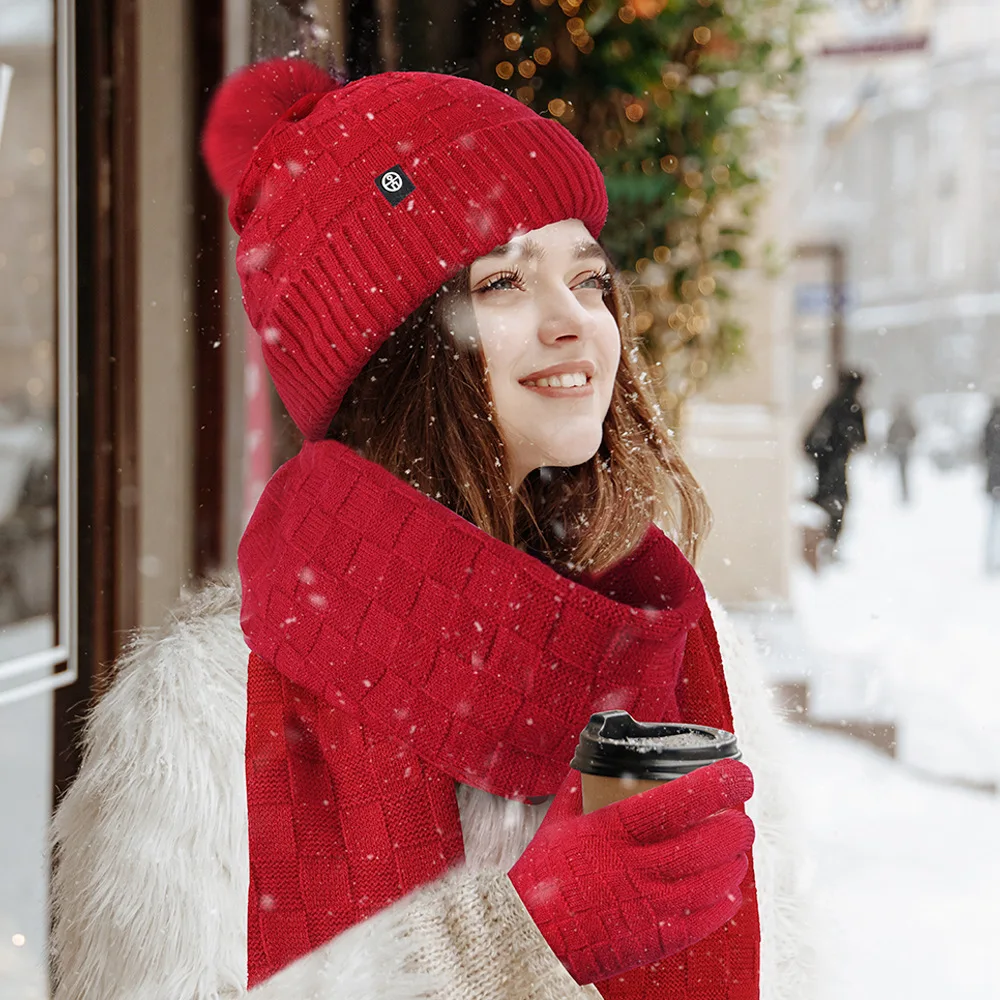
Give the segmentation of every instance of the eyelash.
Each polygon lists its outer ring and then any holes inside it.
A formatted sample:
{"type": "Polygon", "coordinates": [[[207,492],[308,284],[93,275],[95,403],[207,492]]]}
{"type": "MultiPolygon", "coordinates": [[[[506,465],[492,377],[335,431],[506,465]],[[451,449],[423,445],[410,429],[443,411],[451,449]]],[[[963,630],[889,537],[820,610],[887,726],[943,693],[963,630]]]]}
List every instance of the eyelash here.
{"type": "MultiPolygon", "coordinates": [[[[497,287],[507,281],[518,287],[523,287],[523,276],[520,271],[514,269],[500,273],[492,279],[487,284],[475,290],[477,295],[501,289],[497,287]]],[[[585,281],[597,280],[599,289],[603,295],[609,294],[613,287],[613,278],[610,272],[606,270],[601,272],[593,272],[585,281]]]]}

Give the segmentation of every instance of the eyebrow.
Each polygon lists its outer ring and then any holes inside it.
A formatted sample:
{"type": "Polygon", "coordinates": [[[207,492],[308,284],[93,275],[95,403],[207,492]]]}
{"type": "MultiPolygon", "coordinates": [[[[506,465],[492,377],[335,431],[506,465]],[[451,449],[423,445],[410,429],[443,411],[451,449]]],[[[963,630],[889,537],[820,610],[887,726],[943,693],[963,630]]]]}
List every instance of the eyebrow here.
{"type": "MultiPolygon", "coordinates": [[[[511,256],[519,257],[529,261],[539,261],[545,258],[546,252],[542,246],[535,240],[527,239],[511,243],[506,243],[483,255],[478,259],[490,259],[511,256]]],[[[572,260],[577,261],[587,259],[597,258],[609,263],[607,253],[597,242],[588,240],[581,240],[574,245],[572,252],[572,260]]]]}

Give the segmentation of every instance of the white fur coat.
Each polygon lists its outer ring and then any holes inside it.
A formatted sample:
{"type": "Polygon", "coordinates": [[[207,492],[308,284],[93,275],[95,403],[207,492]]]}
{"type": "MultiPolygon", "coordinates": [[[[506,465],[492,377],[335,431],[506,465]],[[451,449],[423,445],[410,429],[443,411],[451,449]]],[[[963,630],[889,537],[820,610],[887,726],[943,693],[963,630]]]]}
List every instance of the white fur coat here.
{"type": "MultiPolygon", "coordinates": [[[[244,762],[247,651],[239,625],[239,591],[233,580],[213,583],[185,600],[165,628],[137,638],[118,665],[114,683],[88,719],[81,772],[57,810],[52,833],[57,866],[53,889],[56,1000],[208,1000],[245,995],[248,864],[244,762]]],[[[466,865],[403,899],[285,969],[249,993],[260,1000],[406,1000],[429,996],[454,1000],[556,1000],[600,996],[594,987],[578,987],[547,947],[504,876],[536,830],[548,805],[526,807],[459,785],[466,865]]],[[[782,729],[770,709],[751,645],[739,639],[721,608],[713,604],[738,736],[757,788],[748,808],[757,828],[755,860],[762,932],[761,993],[763,1000],[806,1000],[811,991],[803,909],[797,893],[795,839],[781,775],[782,729]]]]}

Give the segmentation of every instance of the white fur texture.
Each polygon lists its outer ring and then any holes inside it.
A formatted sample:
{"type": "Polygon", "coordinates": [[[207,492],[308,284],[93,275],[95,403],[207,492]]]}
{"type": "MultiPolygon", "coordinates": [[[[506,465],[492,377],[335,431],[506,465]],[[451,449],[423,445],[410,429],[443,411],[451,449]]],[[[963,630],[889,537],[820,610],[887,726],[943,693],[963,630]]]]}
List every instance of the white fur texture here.
{"type": "MultiPolygon", "coordinates": [[[[248,872],[244,762],[245,692],[247,651],[239,625],[239,592],[232,578],[211,584],[187,599],[165,628],[138,637],[120,662],[114,683],[88,720],[81,772],[58,808],[52,831],[57,864],[53,888],[53,954],[57,978],[56,1000],[218,1000],[245,995],[248,872]]],[[[540,937],[503,874],[518,857],[540,823],[548,805],[522,806],[460,785],[458,795],[468,866],[414,893],[293,964],[249,993],[260,1000],[407,1000],[428,997],[564,1000],[599,996],[592,987],[577,987],[551,952],[538,947],[540,937]],[[492,963],[490,976],[479,975],[484,953],[492,963]],[[483,914],[488,913],[492,938],[483,939],[483,914]],[[530,967],[533,987],[524,986],[524,963],[530,967]]],[[[760,677],[744,664],[752,658],[715,608],[738,732],[756,779],[757,866],[764,944],[762,951],[762,996],[767,1000],[802,1000],[806,996],[800,925],[795,909],[793,854],[786,830],[788,814],[775,761],[777,724],[767,706],[760,677]]]]}
{"type": "Polygon", "coordinates": [[[549,808],[550,801],[534,806],[515,802],[459,783],[457,793],[467,866],[475,870],[495,868],[508,872],[536,832],[549,808]]]}
{"type": "Polygon", "coordinates": [[[793,805],[789,799],[782,761],[792,752],[785,737],[785,725],[772,710],[764,677],[752,639],[741,634],[719,603],[709,600],[716,626],[736,732],[744,758],[754,775],[755,793],[746,808],[756,827],[754,861],[761,931],[760,993],[763,1000],[808,1000],[813,994],[813,957],[808,930],[808,903],[800,888],[802,863],[793,805]]]}
{"type": "Polygon", "coordinates": [[[204,1000],[238,992],[245,982],[246,896],[249,878],[246,824],[237,820],[246,810],[244,763],[245,694],[247,649],[238,623],[239,592],[232,585],[205,587],[162,630],[138,636],[120,662],[114,683],[88,719],[81,772],[56,811],[53,834],[57,863],[52,895],[54,960],[61,975],[56,1000],[204,1000]]]}

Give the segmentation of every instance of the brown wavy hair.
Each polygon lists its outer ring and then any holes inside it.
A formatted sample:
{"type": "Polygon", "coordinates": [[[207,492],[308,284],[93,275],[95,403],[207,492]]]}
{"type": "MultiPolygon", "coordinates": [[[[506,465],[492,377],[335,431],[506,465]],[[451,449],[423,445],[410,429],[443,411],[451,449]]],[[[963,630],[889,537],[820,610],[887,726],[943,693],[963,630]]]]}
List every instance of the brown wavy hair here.
{"type": "Polygon", "coordinates": [[[502,436],[494,419],[485,361],[474,330],[468,270],[464,270],[409,316],[370,360],[350,388],[327,433],[450,508],[497,539],[534,553],[567,572],[600,571],[628,554],[641,539],[651,520],[661,525],[692,561],[711,521],[708,505],[663,421],[634,327],[628,292],[616,274],[605,300],[616,320],[623,346],[600,449],[589,462],[570,468],[544,468],[531,473],[515,492],[510,485],[502,436]]]}

